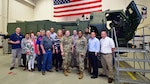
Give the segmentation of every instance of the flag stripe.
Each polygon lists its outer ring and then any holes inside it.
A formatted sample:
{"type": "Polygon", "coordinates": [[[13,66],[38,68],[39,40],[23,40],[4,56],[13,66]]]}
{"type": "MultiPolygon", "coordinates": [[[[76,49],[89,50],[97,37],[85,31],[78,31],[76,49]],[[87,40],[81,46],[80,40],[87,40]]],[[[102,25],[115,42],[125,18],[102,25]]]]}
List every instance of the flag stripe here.
{"type": "Polygon", "coordinates": [[[82,0],[71,0],[71,2],[77,2],[82,0]]]}
{"type": "Polygon", "coordinates": [[[66,10],[75,9],[79,8],[78,9],[82,8],[86,8],[94,6],[97,6],[102,4],[100,3],[93,3],[92,5],[91,3],[89,7],[89,5],[90,4],[87,4],[80,6],[75,6],[66,8],[56,9],[53,11],[59,11],[66,10]]]}
{"type": "Polygon", "coordinates": [[[86,3],[84,4],[88,3],[97,1],[95,2],[101,2],[101,0],[79,0],[81,1],[71,2],[62,4],[54,5],[54,7],[59,7],[62,6],[60,7],[71,5],[75,6],[73,5],[77,4],[86,3]]]}
{"type": "Polygon", "coordinates": [[[69,12],[65,12],[57,13],[53,13],[56,15],[62,15],[66,14],[70,14],[74,13],[72,14],[79,13],[83,13],[84,15],[84,12],[97,11],[102,9],[99,8],[93,8],[95,9],[90,9],[82,10],[81,12],[81,10],[69,12]]]}
{"type": "Polygon", "coordinates": [[[62,17],[71,16],[75,16],[85,14],[90,14],[92,12],[101,12],[103,10],[97,10],[99,11],[94,11],[81,13],[70,14],[60,15],[54,15],[54,17],[62,17]]]}
{"type": "Polygon", "coordinates": [[[87,4],[91,4],[101,2],[101,0],[95,0],[97,1],[87,2],[76,4],[69,5],[71,4],[64,6],[57,6],[59,7],[54,6],[54,9],[65,8],[76,6],[81,6],[87,4]]]}
{"type": "Polygon", "coordinates": [[[83,8],[78,8],[66,10],[58,11],[54,11],[54,13],[58,13],[67,12],[75,11],[88,9],[95,8],[99,8],[103,5],[97,5],[99,6],[95,6],[83,8]]]}
{"type": "Polygon", "coordinates": [[[57,0],[55,0],[54,11],[54,17],[65,17],[72,16],[76,16],[78,17],[80,15],[86,14],[86,15],[91,13],[92,12],[96,12],[94,11],[98,12],[96,11],[101,12],[102,10],[102,0],[62,0],[61,2],[58,0],[58,3],[57,0]]]}

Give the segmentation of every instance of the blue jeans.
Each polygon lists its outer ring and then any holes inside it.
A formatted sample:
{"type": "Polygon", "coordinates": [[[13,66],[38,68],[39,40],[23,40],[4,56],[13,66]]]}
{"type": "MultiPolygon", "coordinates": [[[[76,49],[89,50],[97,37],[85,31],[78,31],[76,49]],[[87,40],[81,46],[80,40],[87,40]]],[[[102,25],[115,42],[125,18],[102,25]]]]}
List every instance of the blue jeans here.
{"type": "Polygon", "coordinates": [[[44,55],[43,60],[42,71],[50,70],[51,68],[52,56],[52,51],[50,51],[46,50],[46,54],[44,55]]]}

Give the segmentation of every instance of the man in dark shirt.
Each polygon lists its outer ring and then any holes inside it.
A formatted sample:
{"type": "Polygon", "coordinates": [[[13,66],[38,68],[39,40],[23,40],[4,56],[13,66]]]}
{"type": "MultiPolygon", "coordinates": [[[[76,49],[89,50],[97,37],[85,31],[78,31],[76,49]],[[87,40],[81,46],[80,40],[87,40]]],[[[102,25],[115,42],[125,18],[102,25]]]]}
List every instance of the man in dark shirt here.
{"type": "Polygon", "coordinates": [[[36,42],[37,48],[37,53],[38,51],[37,55],[38,53],[37,61],[37,65],[38,71],[41,71],[42,67],[42,60],[43,56],[41,46],[40,48],[40,44],[42,40],[42,39],[45,35],[45,30],[41,29],[40,32],[40,37],[39,35],[36,42]]]}
{"type": "Polygon", "coordinates": [[[11,34],[10,38],[9,43],[12,44],[12,61],[10,70],[14,69],[15,65],[16,55],[18,58],[18,66],[21,67],[22,67],[21,62],[21,51],[22,53],[21,45],[21,41],[23,37],[23,36],[24,35],[20,34],[21,30],[20,28],[16,28],[16,32],[12,34],[11,34]]]}
{"type": "Polygon", "coordinates": [[[46,75],[45,74],[46,69],[47,71],[52,72],[51,67],[52,69],[51,65],[52,57],[52,53],[54,53],[55,52],[54,48],[54,44],[53,40],[50,36],[50,31],[46,31],[46,36],[44,37],[43,38],[41,42],[41,46],[40,44],[42,51],[42,52],[44,55],[42,67],[42,75],[46,75]],[[53,49],[53,52],[52,51],[53,49]]]}

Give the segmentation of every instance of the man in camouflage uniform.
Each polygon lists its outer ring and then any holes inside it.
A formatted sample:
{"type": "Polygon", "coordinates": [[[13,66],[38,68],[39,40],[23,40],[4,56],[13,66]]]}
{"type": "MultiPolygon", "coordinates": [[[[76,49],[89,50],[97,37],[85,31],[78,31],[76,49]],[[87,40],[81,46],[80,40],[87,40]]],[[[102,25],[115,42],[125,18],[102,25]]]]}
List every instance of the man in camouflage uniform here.
{"type": "Polygon", "coordinates": [[[64,75],[67,76],[69,75],[66,73],[70,73],[69,68],[69,66],[71,62],[71,52],[73,52],[73,47],[72,42],[73,44],[72,39],[70,35],[70,32],[67,30],[65,33],[64,37],[62,37],[60,41],[61,41],[60,46],[61,50],[61,54],[63,57],[62,56],[63,60],[63,61],[64,75]]]}
{"type": "Polygon", "coordinates": [[[83,35],[87,40],[87,42],[90,38],[89,29],[87,28],[86,27],[85,32],[83,35]]]}
{"type": "MultiPolygon", "coordinates": [[[[85,60],[84,61],[85,65],[85,69],[87,69],[90,74],[91,72],[91,63],[89,59],[88,58],[88,54],[89,54],[87,49],[85,60]]],[[[90,38],[89,30],[90,29],[86,28],[84,34],[83,35],[87,40],[87,42],[90,38]]]]}
{"type": "Polygon", "coordinates": [[[79,70],[78,75],[79,73],[79,79],[82,79],[83,78],[84,64],[84,60],[86,56],[87,46],[87,42],[86,38],[82,36],[82,31],[78,31],[78,39],[76,41],[76,50],[75,48],[76,53],[75,53],[77,58],[77,62],[79,66],[79,70]]]}

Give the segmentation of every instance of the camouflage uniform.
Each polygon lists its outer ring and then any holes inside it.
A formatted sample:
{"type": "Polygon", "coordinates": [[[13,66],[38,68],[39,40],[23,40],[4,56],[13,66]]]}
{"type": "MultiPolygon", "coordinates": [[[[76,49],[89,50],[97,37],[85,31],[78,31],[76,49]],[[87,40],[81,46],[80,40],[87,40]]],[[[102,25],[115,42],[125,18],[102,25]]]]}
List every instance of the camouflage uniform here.
{"type": "Polygon", "coordinates": [[[86,56],[87,48],[87,41],[85,37],[80,37],[82,38],[78,38],[76,41],[76,52],[77,60],[79,67],[79,71],[83,72],[84,70],[84,60],[86,56]],[[81,56],[82,53],[83,56],[81,56]]]}
{"type": "Polygon", "coordinates": [[[87,40],[87,42],[90,38],[90,34],[85,34],[83,35],[87,40]]]}
{"type": "Polygon", "coordinates": [[[72,39],[69,35],[69,37],[65,36],[61,38],[61,43],[63,47],[64,55],[62,58],[63,58],[63,66],[64,70],[69,69],[69,67],[71,60],[71,52],[72,48],[71,50],[72,46],[72,39]]]}
{"type": "MultiPolygon", "coordinates": [[[[89,59],[89,54],[88,56],[89,53],[87,49],[85,60],[84,62],[85,64],[85,68],[87,68],[89,73],[91,73],[91,63],[89,59]]],[[[90,38],[90,34],[85,34],[83,35],[87,40],[87,42],[90,38]]]]}

